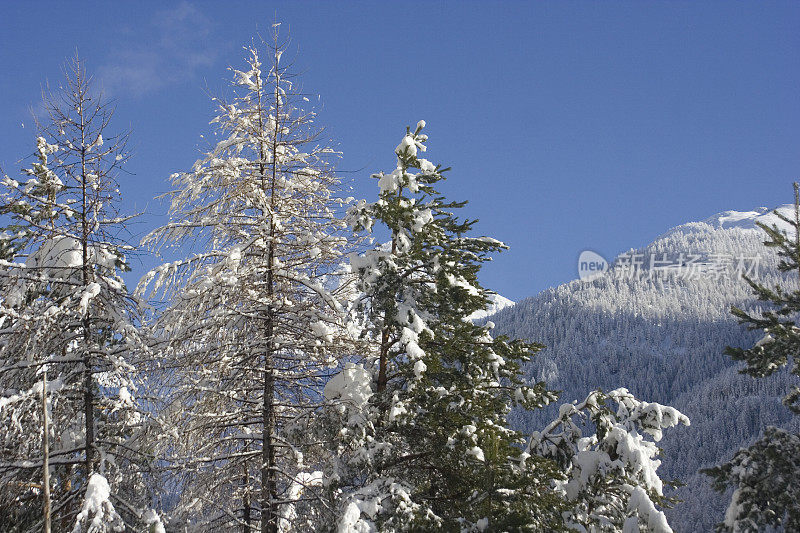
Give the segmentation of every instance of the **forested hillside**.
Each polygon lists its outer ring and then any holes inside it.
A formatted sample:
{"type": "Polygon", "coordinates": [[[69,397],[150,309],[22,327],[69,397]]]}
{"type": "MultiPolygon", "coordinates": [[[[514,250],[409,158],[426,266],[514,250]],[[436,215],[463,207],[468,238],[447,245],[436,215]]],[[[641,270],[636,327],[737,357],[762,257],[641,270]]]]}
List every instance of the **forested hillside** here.
{"type": "MultiPolygon", "coordinates": [[[[666,434],[660,445],[664,448],[663,479],[680,479],[687,485],[674,491],[683,502],[666,513],[676,531],[707,531],[722,520],[729,498],[712,491],[709,478],[696,472],[730,457],[736,449],[758,437],[765,426],[791,424],[791,414],[780,402],[793,378],[784,372],[757,381],[736,372],[739,366],[723,353],[726,346],[750,347],[763,335],[741,326],[730,312],[731,305],[751,310],[759,307],[750,287],[739,275],[742,271],[771,287],[777,283],[791,286],[796,280],[777,271],[777,256],[763,245],[766,235],[754,222],[773,224],[781,221],[763,209],[750,212],[730,212],[676,227],[643,248],[622,254],[606,274],[588,281],[577,280],[542,292],[492,316],[497,333],[534,340],[548,346],[524,369],[530,380],[545,379],[552,388],[562,391],[560,401],[581,400],[593,387],[608,390],[624,386],[640,397],[674,406],[691,418],[691,427],[682,427],[666,434]]],[[[512,425],[527,431],[538,427],[551,413],[512,413],[512,425]]],[[[788,215],[793,208],[784,205],[779,211],[788,215]]]]}

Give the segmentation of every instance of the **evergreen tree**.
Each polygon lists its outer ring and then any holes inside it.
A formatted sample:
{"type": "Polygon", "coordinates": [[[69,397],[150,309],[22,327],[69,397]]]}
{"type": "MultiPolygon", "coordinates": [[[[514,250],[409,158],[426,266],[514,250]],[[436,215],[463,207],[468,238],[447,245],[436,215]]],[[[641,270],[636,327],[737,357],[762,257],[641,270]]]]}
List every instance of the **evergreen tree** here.
{"type": "Polygon", "coordinates": [[[369,319],[364,335],[375,348],[365,356],[366,367],[351,365],[324,391],[331,405],[327,419],[340,422],[337,452],[326,481],[339,516],[337,520],[339,531],[472,530],[541,530],[559,528],[561,501],[549,482],[558,475],[550,461],[524,453],[523,435],[508,428],[505,417],[514,405],[533,410],[556,398],[542,383],[526,387],[518,377],[519,365],[531,358],[540,346],[491,336],[492,324],[476,325],[467,317],[487,306],[489,293],[476,279],[482,263],[506,246],[492,238],[467,236],[475,221],[458,219],[453,212],[466,203],[447,201],[435,188],[446,170],[418,156],[427,141],[422,120],[413,131],[409,130],[396,149],[397,165],[393,172],[374,175],[380,188],[379,200],[369,204],[362,202],[348,213],[356,230],[370,230],[377,222],[391,231],[391,243],[350,259],[364,297],[362,304],[369,319]]]}
{"type": "Polygon", "coordinates": [[[164,420],[175,437],[168,442],[167,456],[178,476],[174,481],[182,497],[174,518],[205,528],[260,530],[267,533],[294,527],[300,501],[312,496],[306,488],[314,483],[314,470],[306,466],[311,447],[305,427],[321,397],[322,387],[341,353],[350,345],[341,326],[344,308],[339,299],[348,287],[339,280],[341,257],[348,245],[346,225],[336,213],[346,203],[335,196],[340,184],[329,163],[334,150],[316,143],[315,112],[302,109],[305,98],[281,58],[286,49],[276,24],[265,70],[257,47],[249,47],[246,70],[234,70],[233,97],[229,102],[217,97],[217,133],[222,139],[187,172],[172,175],[170,222],[143,240],[154,248],[175,247],[193,252],[187,258],[162,265],[143,278],[140,289],[170,302],[152,326],[160,339],[166,372],[164,420]]]}
{"type": "Polygon", "coordinates": [[[135,325],[136,307],[119,274],[128,269],[125,254],[132,250],[118,238],[129,218],[115,211],[120,199],[116,179],[128,157],[126,150],[127,134],[112,135],[108,132],[113,110],[93,89],[81,62],[77,58],[68,64],[64,86],[45,96],[46,121],[40,124],[34,159],[23,181],[4,176],[2,212],[8,222],[4,234],[0,311],[0,416],[3,429],[0,439],[0,521],[18,531],[41,527],[43,439],[42,394],[46,384],[49,428],[49,455],[53,529],[67,531],[108,531],[136,525],[148,499],[143,476],[150,459],[145,452],[146,418],[137,403],[136,394],[142,388],[135,365],[145,348],[135,325]],[[44,384],[41,375],[46,371],[48,381],[44,384]]]}
{"type": "Polygon", "coordinates": [[[556,486],[569,504],[569,508],[563,515],[566,524],[571,530],[599,532],[608,531],[668,533],[672,531],[663,513],[656,506],[670,504],[663,494],[663,483],[657,472],[660,462],[656,457],[659,451],[655,443],[661,440],[663,429],[682,423],[689,426],[688,418],[672,407],[638,400],[624,388],[605,393],[598,390],[591,392],[582,403],[562,404],[558,418],[540,432],[533,432],[527,452],[554,459],[566,475],[566,479],[556,481],[556,486]],[[594,434],[585,435],[590,428],[594,434]]]}
{"type": "MultiPolygon", "coordinates": [[[[733,486],[734,492],[723,522],[717,526],[719,531],[759,531],[768,526],[782,528],[786,531],[800,530],[800,436],[776,427],[767,427],[762,437],[748,448],[741,448],[728,463],[703,471],[713,478],[713,485],[719,492],[733,486]]],[[[769,376],[788,366],[792,375],[800,376],[800,330],[798,326],[798,312],[800,308],[800,290],[766,286],[749,277],[745,277],[758,299],[768,305],[761,313],[748,313],[736,307],[731,312],[750,329],[764,331],[764,336],[752,347],[748,349],[728,347],[726,353],[734,359],[745,363],[742,373],[759,378],[769,376]]],[[[793,220],[778,211],[773,212],[790,230],[784,231],[776,225],[757,224],[767,233],[769,239],[764,245],[776,249],[780,258],[779,269],[783,272],[800,274],[800,201],[797,182],[795,185],[795,210],[793,220]]],[[[794,385],[784,398],[784,404],[795,414],[800,413],[800,387],[794,385]]]]}

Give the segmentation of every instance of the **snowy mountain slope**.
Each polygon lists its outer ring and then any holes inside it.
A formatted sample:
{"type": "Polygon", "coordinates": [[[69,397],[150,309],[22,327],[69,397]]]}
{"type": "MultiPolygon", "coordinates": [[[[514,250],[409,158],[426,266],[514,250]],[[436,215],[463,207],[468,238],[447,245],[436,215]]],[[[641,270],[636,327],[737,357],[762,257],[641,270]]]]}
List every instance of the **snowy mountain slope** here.
{"type": "Polygon", "coordinates": [[[775,226],[784,231],[789,231],[791,227],[774,214],[776,210],[782,215],[790,219],[794,219],[794,209],[792,204],[786,204],[773,209],[761,207],[751,211],[725,211],[711,216],[702,221],[696,222],[689,222],[671,229],[656,239],[658,241],[672,233],[686,233],[696,231],[704,231],[708,225],[714,230],[739,228],[749,230],[761,231],[756,224],[760,223],[769,226],[775,226]]]}
{"type": "MultiPolygon", "coordinates": [[[[675,429],[660,444],[665,451],[661,472],[664,479],[679,478],[688,485],[675,492],[685,502],[667,513],[676,531],[708,531],[722,519],[727,499],[710,490],[708,480],[696,470],[719,462],[744,444],[756,438],[764,426],[790,423],[791,416],[779,401],[791,381],[787,373],[760,380],[740,375],[723,351],[726,345],[749,346],[760,336],[741,327],[729,312],[731,305],[751,309],[758,305],[740,274],[744,272],[770,285],[795,283],[795,278],[778,273],[776,256],[763,245],[765,233],[754,225],[757,221],[772,224],[780,220],[764,209],[744,212],[727,211],[700,222],[690,222],[667,231],[648,246],[621,254],[608,273],[588,281],[577,280],[545,291],[493,316],[499,333],[543,343],[548,347],[525,369],[530,380],[545,379],[551,387],[562,391],[561,401],[580,399],[596,386],[608,390],[624,386],[640,398],[672,405],[691,417],[692,427],[675,429]]],[[[550,412],[531,416],[513,412],[512,423],[529,432],[549,418],[550,412]]],[[[780,212],[793,215],[793,208],[784,205],[780,212]]]]}
{"type": "Polygon", "coordinates": [[[776,210],[783,216],[790,219],[794,219],[794,210],[792,205],[788,204],[772,210],[762,207],[754,211],[741,212],[735,211],[725,211],[703,221],[707,224],[711,225],[716,229],[726,229],[734,227],[739,227],[747,229],[751,229],[756,228],[756,222],[769,226],[777,225],[781,229],[785,231],[789,231],[791,227],[774,214],[776,210]]]}
{"type": "Polygon", "coordinates": [[[483,319],[493,315],[503,309],[513,306],[515,302],[498,294],[495,293],[490,295],[490,302],[484,310],[473,312],[468,318],[474,321],[483,319]]]}

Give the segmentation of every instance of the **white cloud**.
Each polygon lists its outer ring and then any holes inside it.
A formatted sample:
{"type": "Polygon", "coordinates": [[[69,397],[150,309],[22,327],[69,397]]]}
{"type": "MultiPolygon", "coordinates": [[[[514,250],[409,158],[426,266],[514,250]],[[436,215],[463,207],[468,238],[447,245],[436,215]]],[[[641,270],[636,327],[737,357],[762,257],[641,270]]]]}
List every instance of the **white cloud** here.
{"type": "Polygon", "coordinates": [[[184,0],[176,7],[154,13],[150,24],[142,28],[130,29],[120,35],[120,40],[110,49],[110,58],[97,70],[97,78],[106,93],[117,93],[124,92],[139,97],[184,80],[194,78],[200,70],[214,64],[218,56],[218,48],[211,43],[213,22],[190,3],[184,0]]]}

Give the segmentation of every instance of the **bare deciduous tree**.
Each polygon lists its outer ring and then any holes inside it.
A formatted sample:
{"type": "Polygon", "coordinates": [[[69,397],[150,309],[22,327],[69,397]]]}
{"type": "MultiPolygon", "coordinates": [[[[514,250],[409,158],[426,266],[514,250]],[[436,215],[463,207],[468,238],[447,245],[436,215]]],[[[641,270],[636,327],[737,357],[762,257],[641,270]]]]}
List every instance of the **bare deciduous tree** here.
{"type": "Polygon", "coordinates": [[[80,529],[99,516],[108,528],[135,520],[144,501],[140,467],[145,461],[141,451],[144,414],[136,406],[137,381],[134,362],[144,348],[134,324],[137,309],[119,274],[127,268],[125,254],[132,249],[119,239],[129,218],[116,211],[120,198],[117,179],[128,157],[128,133],[110,134],[113,109],[94,89],[81,61],[77,57],[66,65],[64,85],[44,94],[45,116],[37,120],[39,132],[33,161],[20,180],[5,176],[2,212],[7,221],[4,248],[8,253],[2,265],[2,300],[0,304],[0,384],[3,424],[6,428],[0,463],[0,509],[16,516],[15,527],[27,531],[42,514],[29,515],[31,508],[41,509],[41,485],[44,415],[38,406],[44,385],[38,373],[48,370],[51,418],[50,455],[54,526],[58,529],[80,529]],[[97,487],[101,477],[109,493],[101,509],[81,502],[84,493],[97,487]]]}
{"type": "Polygon", "coordinates": [[[174,192],[169,193],[171,221],[146,237],[144,241],[159,251],[171,246],[191,250],[189,257],[160,266],[143,279],[139,290],[172,301],[153,326],[164,342],[165,365],[173,367],[171,392],[165,414],[177,430],[170,451],[184,498],[176,514],[207,524],[250,531],[259,526],[264,533],[283,531],[298,515],[296,506],[307,495],[314,476],[308,471],[308,435],[302,430],[320,400],[323,382],[349,344],[342,328],[343,309],[340,262],[349,242],[339,212],[345,202],[335,196],[340,184],[328,160],[337,152],[317,142],[314,111],[304,111],[305,98],[282,58],[288,44],[280,41],[276,25],[265,67],[257,48],[249,46],[246,70],[234,70],[233,99],[214,98],[218,110],[216,134],[223,138],[187,172],[173,175],[174,192]]]}

